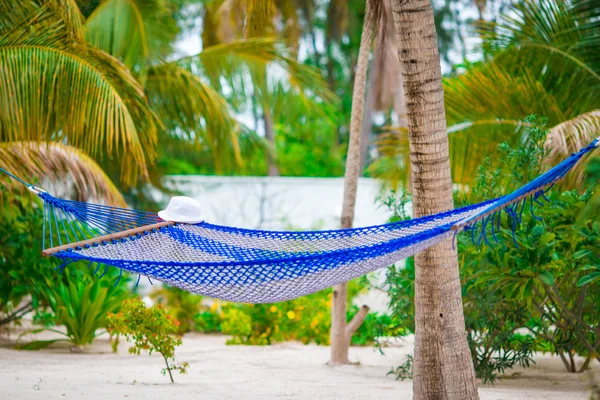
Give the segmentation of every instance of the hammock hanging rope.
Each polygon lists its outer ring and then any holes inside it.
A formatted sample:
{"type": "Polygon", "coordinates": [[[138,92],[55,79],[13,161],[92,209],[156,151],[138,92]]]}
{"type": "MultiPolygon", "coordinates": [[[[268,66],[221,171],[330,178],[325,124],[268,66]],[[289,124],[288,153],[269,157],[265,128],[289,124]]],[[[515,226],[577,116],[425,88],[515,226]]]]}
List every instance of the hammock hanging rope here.
{"type": "Polygon", "coordinates": [[[548,200],[544,194],[573,167],[584,155],[600,145],[599,138],[550,170],[514,192],[499,198],[455,210],[411,220],[369,227],[339,230],[291,232],[242,229],[206,223],[185,224],[163,221],[154,213],[60,199],[32,185],[27,186],[44,201],[43,254],[63,259],[66,263],[83,260],[96,265],[95,271],[113,266],[203,295],[236,302],[261,303],[288,300],[318,291],[385,267],[456,235],[460,231],[477,229],[479,240],[495,237],[499,230],[501,210],[505,210],[515,227],[526,209],[533,213],[533,206],[548,200]]]}

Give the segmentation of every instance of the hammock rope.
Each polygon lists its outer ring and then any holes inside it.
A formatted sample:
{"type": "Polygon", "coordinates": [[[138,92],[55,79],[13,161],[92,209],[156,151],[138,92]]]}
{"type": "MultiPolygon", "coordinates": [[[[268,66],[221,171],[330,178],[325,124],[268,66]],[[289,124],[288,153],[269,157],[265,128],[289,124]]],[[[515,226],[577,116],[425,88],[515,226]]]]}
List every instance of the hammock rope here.
{"type": "Polygon", "coordinates": [[[509,217],[514,243],[519,246],[514,233],[527,207],[534,218],[539,219],[534,212],[534,205],[543,205],[548,190],[559,180],[585,155],[600,145],[600,137],[548,171],[512,193],[473,205],[416,219],[368,227],[319,231],[272,231],[235,228],[208,223],[186,224],[162,221],[156,213],[60,199],[20,180],[44,201],[43,254],[60,258],[66,263],[82,260],[87,261],[96,274],[104,264],[104,274],[109,266],[148,277],[195,293],[230,301],[260,303],[283,301],[309,294],[388,266],[465,231],[470,231],[473,242],[490,244],[488,235],[498,241],[497,235],[500,231],[501,213],[504,209],[509,217]]]}

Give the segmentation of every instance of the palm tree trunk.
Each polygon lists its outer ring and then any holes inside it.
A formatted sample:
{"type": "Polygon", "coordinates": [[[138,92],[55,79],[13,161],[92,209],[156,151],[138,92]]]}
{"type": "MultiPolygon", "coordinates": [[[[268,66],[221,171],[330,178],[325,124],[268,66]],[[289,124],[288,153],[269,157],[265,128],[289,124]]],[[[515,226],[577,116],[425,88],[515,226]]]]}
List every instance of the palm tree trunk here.
{"type": "MultiPolygon", "coordinates": [[[[452,188],[440,61],[431,0],[393,0],[392,7],[398,43],[398,53],[402,71],[409,130],[411,173],[414,218],[453,209],[452,188]]],[[[457,254],[450,239],[418,254],[415,258],[416,276],[415,280],[416,334],[414,356],[414,378],[413,385],[414,399],[478,399],[474,370],[465,330],[457,254]]]]}
{"type": "MultiPolygon", "coordinates": [[[[263,108],[263,115],[264,121],[265,137],[268,142],[272,145],[274,150],[276,147],[275,138],[272,118],[268,106],[265,105],[263,108]]],[[[270,152],[267,152],[266,157],[267,158],[268,176],[278,176],[280,175],[278,166],[277,166],[276,162],[271,155],[270,152]]]]}
{"type": "Polygon", "coordinates": [[[360,155],[359,172],[364,170],[367,162],[369,146],[371,137],[373,114],[375,106],[375,81],[377,78],[374,73],[375,72],[372,68],[367,79],[367,86],[366,103],[364,108],[361,132],[361,146],[360,155]]]}
{"type": "MultiPolygon", "coordinates": [[[[368,65],[368,60],[374,33],[375,14],[373,6],[373,0],[367,0],[365,16],[354,82],[350,128],[350,137],[346,162],[346,167],[344,181],[344,194],[341,221],[341,228],[352,228],[355,207],[358,179],[360,172],[361,135],[365,96],[365,88],[368,65]]],[[[363,306],[350,323],[346,325],[347,297],[347,283],[337,285],[333,287],[332,308],[332,322],[330,335],[331,347],[331,358],[328,364],[333,366],[349,363],[348,352],[352,335],[364,320],[368,311],[368,307],[363,306]]]]}
{"type": "Polygon", "coordinates": [[[406,112],[406,106],[404,96],[404,87],[403,82],[401,76],[398,80],[395,93],[394,110],[397,117],[396,127],[407,128],[408,124],[406,112]]]}

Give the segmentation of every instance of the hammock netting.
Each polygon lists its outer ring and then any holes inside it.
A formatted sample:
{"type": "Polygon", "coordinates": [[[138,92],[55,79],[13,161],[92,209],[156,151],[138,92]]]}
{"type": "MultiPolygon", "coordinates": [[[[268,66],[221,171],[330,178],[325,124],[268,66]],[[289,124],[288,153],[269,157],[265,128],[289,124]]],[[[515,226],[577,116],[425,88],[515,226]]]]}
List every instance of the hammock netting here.
{"type": "Polygon", "coordinates": [[[505,212],[511,221],[513,234],[524,212],[534,213],[534,206],[548,200],[544,193],[559,180],[587,153],[600,145],[600,138],[518,190],[502,197],[466,207],[416,219],[375,226],[340,230],[287,232],[245,229],[215,225],[210,223],[186,224],[164,222],[154,213],[60,199],[34,188],[44,202],[44,253],[63,259],[66,263],[84,260],[95,266],[95,271],[112,266],[128,272],[143,275],[192,292],[229,301],[253,303],[276,302],[291,299],[321,290],[390,265],[454,236],[460,231],[469,230],[481,241],[493,240],[500,231],[501,211],[505,212]]]}

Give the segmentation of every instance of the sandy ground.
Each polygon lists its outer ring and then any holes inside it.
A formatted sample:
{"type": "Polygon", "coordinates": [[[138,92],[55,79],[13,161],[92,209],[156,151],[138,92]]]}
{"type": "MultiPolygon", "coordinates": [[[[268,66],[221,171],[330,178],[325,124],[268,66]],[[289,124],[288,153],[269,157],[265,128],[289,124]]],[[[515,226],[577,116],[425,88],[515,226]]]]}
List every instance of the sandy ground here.
{"type": "MultiPolygon", "coordinates": [[[[177,355],[178,361],[189,361],[190,367],[188,375],[175,375],[175,385],[159,373],[164,361],[158,356],[135,356],[127,353],[127,343],[122,343],[118,354],[113,354],[106,338],[99,339],[82,354],[71,354],[66,345],[58,345],[43,351],[20,351],[12,349],[10,341],[0,342],[0,399],[32,399],[241,399],[412,399],[411,381],[397,381],[386,375],[391,366],[400,364],[413,349],[410,341],[388,349],[383,356],[370,347],[352,347],[351,358],[360,364],[333,368],[326,367],[329,348],[295,343],[287,343],[264,347],[252,346],[225,346],[226,337],[194,334],[185,336],[177,355]]],[[[559,359],[541,355],[536,357],[537,365],[527,370],[511,370],[505,378],[494,386],[480,386],[481,399],[490,400],[561,399],[589,399],[589,375],[564,373],[559,359]]]]}

